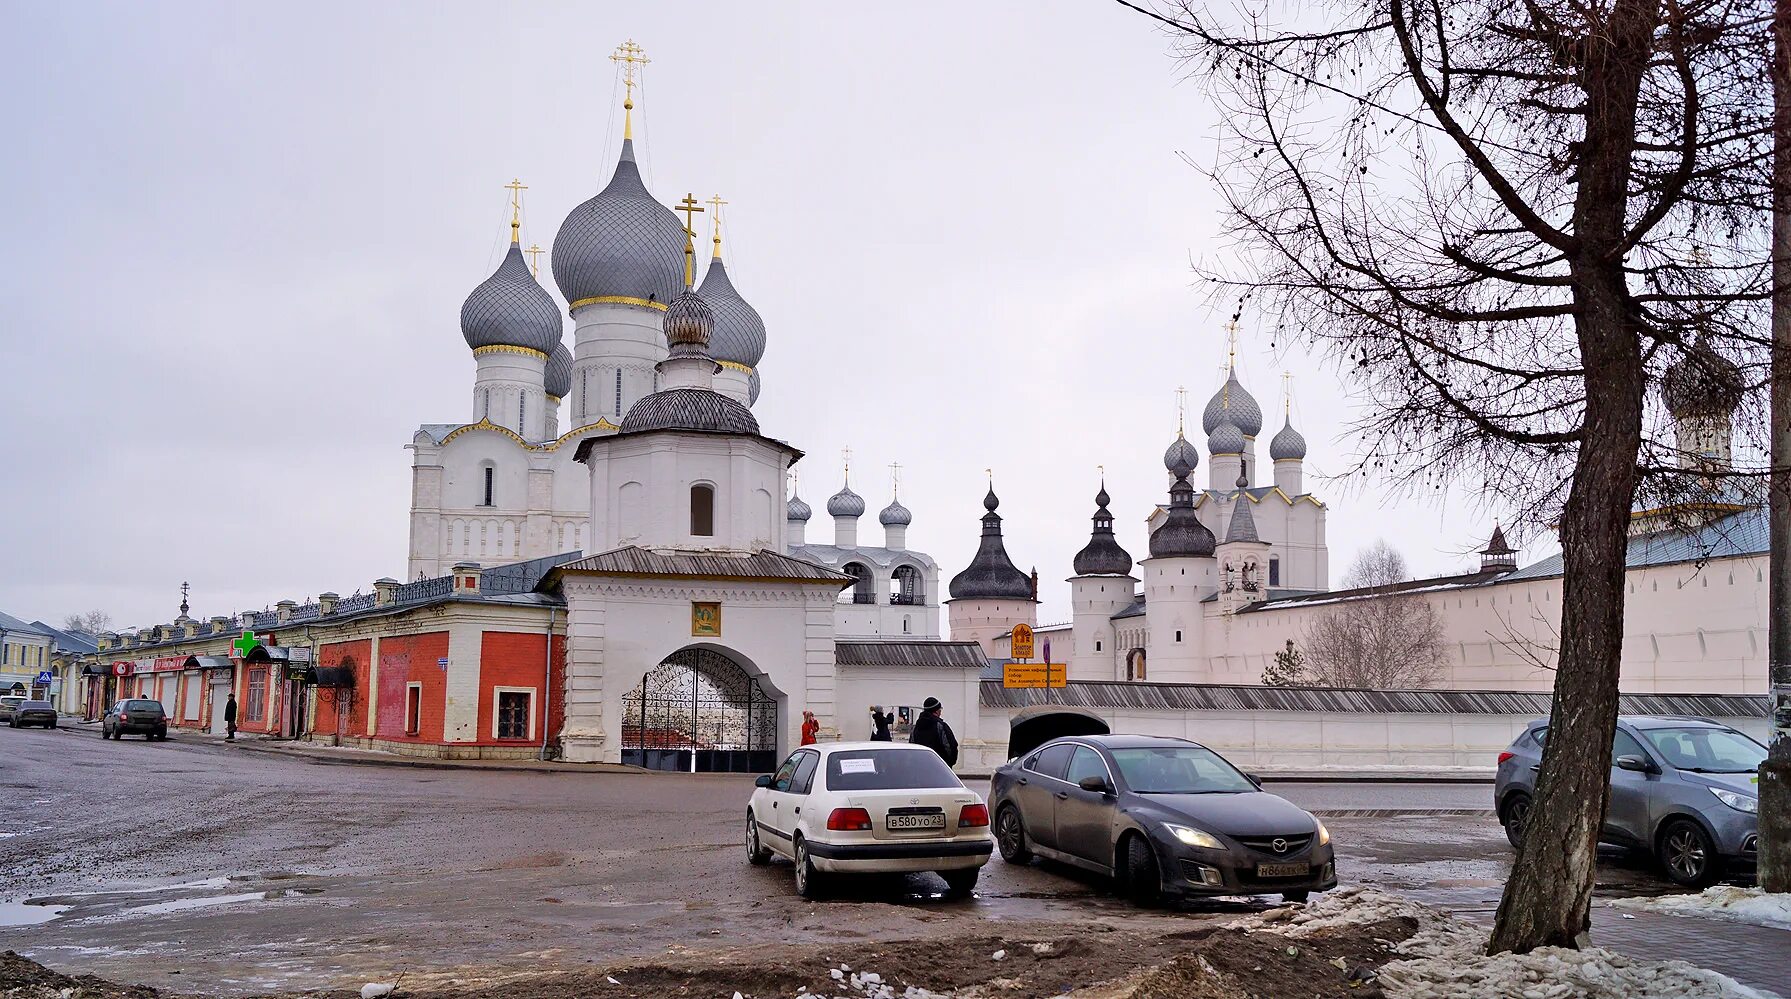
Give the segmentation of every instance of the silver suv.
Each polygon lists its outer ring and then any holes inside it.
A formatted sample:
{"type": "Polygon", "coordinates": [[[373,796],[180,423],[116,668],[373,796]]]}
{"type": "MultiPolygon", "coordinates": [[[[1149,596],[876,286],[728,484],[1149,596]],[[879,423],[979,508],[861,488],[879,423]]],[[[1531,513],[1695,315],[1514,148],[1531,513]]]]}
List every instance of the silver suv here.
{"type": "MultiPolygon", "coordinates": [[[[1752,870],[1757,860],[1757,769],[1766,754],[1765,748],[1745,734],[1706,719],[1676,716],[1625,715],[1618,718],[1612,753],[1610,801],[1600,841],[1646,850],[1658,857],[1669,879],[1680,885],[1702,887],[1712,883],[1726,870],[1752,870]]],[[[1522,841],[1549,726],[1546,720],[1533,721],[1499,757],[1495,791],[1496,811],[1513,847],[1522,841]]]]}

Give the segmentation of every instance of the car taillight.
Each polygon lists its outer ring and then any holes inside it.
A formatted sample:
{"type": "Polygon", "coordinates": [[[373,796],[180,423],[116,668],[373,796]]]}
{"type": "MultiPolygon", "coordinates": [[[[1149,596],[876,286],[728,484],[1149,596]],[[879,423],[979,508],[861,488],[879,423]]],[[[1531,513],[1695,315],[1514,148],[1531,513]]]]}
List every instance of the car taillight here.
{"type": "Polygon", "coordinates": [[[829,814],[826,824],[827,829],[833,831],[867,831],[873,828],[868,811],[862,808],[836,808],[829,814]]]}
{"type": "Polygon", "coordinates": [[[1498,764],[1502,765],[1515,757],[1515,753],[1508,751],[1502,751],[1498,756],[1497,760],[1498,764]]]}
{"type": "Polygon", "coordinates": [[[985,827],[989,825],[989,817],[986,805],[981,803],[962,806],[958,824],[959,828],[970,827],[985,827]]]}

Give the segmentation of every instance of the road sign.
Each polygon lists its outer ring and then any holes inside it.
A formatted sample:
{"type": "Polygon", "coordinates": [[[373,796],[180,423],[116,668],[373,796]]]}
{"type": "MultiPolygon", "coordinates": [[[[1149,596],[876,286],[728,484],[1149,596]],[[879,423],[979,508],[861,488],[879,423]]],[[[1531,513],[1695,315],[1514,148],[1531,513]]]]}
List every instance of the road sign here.
{"type": "Polygon", "coordinates": [[[36,684],[50,684],[54,679],[53,671],[48,670],[44,670],[37,673],[35,681],[36,684]]]}
{"type": "Polygon", "coordinates": [[[1010,650],[1010,658],[1018,660],[1028,660],[1034,657],[1035,647],[1033,628],[1023,623],[1014,626],[1011,633],[1010,650]]]}
{"type": "Polygon", "coordinates": [[[1067,665],[1062,663],[1023,663],[1009,662],[1003,666],[1003,687],[1010,689],[1035,688],[1064,688],[1067,683],[1067,665]]]}

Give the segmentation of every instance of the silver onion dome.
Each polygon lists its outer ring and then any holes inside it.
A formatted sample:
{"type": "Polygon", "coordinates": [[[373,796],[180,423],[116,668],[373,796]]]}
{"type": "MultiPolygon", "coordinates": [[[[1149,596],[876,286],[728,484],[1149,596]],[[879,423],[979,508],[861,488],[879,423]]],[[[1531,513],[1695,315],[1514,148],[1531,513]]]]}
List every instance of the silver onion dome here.
{"type": "Polygon", "coordinates": [[[463,303],[460,320],[466,343],[473,349],[490,346],[511,346],[549,353],[562,338],[562,319],[554,300],[534,279],[517,243],[513,241],[496,271],[472,291],[463,303]]]}
{"type": "Polygon", "coordinates": [[[749,374],[749,394],[748,405],[755,405],[761,391],[761,380],[759,372],[755,369],[749,374]]]}
{"type": "Polygon", "coordinates": [[[547,395],[556,398],[563,398],[569,393],[572,374],[573,358],[563,343],[556,343],[548,358],[544,373],[544,390],[547,395]]]}
{"type": "Polygon", "coordinates": [[[672,300],[663,317],[662,326],[668,346],[673,348],[683,345],[691,347],[704,348],[709,346],[714,327],[714,315],[709,305],[703,297],[690,290],[685,290],[672,300]]]}
{"type": "Polygon", "coordinates": [[[1684,353],[1681,359],[1666,369],[1662,378],[1661,397],[1669,412],[1676,417],[1695,416],[1727,416],[1737,408],[1745,391],[1745,380],[1738,366],[1712,349],[1706,337],[1700,335],[1684,353]]]}
{"type": "Polygon", "coordinates": [[[1179,465],[1184,465],[1190,470],[1198,466],[1199,458],[1198,449],[1179,432],[1176,440],[1166,449],[1163,459],[1165,468],[1174,473],[1179,465]]]}
{"type": "Polygon", "coordinates": [[[855,518],[861,516],[866,511],[866,504],[863,498],[851,490],[849,485],[843,485],[841,490],[830,497],[826,505],[829,515],[836,517],[846,517],[855,518]]]}
{"type": "Polygon", "coordinates": [[[1304,437],[1291,426],[1290,417],[1282,429],[1271,440],[1269,452],[1271,460],[1305,459],[1307,452],[1307,445],[1304,437]]]}
{"type": "Polygon", "coordinates": [[[721,258],[714,257],[698,289],[713,310],[715,319],[714,331],[710,344],[710,353],[716,360],[755,367],[760,363],[766,348],[767,337],[763,320],[754,308],[742,298],[732,284],[721,258]]]}
{"type": "Polygon", "coordinates": [[[682,290],[686,233],[674,214],[650,195],[640,177],[631,141],[625,139],[617,168],[609,184],[596,195],[574,208],[561,225],[552,247],[552,270],[556,283],[572,310],[597,299],[616,299],[668,303],[682,290]]]}
{"type": "Polygon", "coordinates": [[[1208,439],[1208,451],[1214,455],[1242,454],[1245,449],[1245,436],[1237,424],[1229,421],[1223,421],[1214,429],[1208,439]]]}
{"type": "Polygon", "coordinates": [[[879,515],[879,522],[884,526],[909,526],[912,521],[912,516],[910,511],[896,500],[892,499],[891,503],[882,510],[879,515]]]}
{"type": "Polygon", "coordinates": [[[786,505],[786,512],[787,520],[791,521],[806,522],[812,517],[812,507],[793,493],[786,505]]]}
{"type": "Polygon", "coordinates": [[[1263,421],[1262,412],[1256,400],[1239,382],[1235,367],[1231,367],[1227,381],[1209,401],[1203,412],[1202,425],[1203,431],[1210,434],[1227,418],[1238,427],[1244,437],[1254,437],[1261,432],[1263,421]]]}

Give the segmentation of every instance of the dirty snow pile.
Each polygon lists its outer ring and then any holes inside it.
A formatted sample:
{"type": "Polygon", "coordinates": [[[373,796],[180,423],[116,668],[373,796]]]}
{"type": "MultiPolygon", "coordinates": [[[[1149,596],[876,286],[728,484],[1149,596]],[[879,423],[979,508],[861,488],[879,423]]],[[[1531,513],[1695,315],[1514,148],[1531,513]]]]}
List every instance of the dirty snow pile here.
{"type": "MultiPolygon", "coordinates": [[[[920,999],[948,999],[945,995],[910,985],[898,994],[894,986],[884,981],[879,974],[872,972],[855,972],[848,966],[843,964],[830,969],[830,976],[835,983],[844,988],[835,993],[837,999],[920,999]]],[[[797,999],[830,999],[819,993],[808,993],[806,987],[798,993],[797,999]]],[[[735,999],[741,999],[740,993],[735,993],[735,999]]]]}
{"type": "Polygon", "coordinates": [[[1750,888],[1718,885],[1697,894],[1680,894],[1644,898],[1640,897],[1619,899],[1609,903],[1615,908],[1659,912],[1682,916],[1699,916],[1791,930],[1791,894],[1766,893],[1757,887],[1750,888]]]}
{"type": "Polygon", "coordinates": [[[1599,947],[1580,950],[1541,948],[1526,955],[1484,955],[1488,931],[1411,900],[1369,889],[1347,888],[1321,896],[1305,907],[1274,909],[1244,923],[1261,930],[1298,938],[1325,929],[1409,916],[1418,922],[1418,932],[1393,949],[1405,958],[1378,969],[1378,983],[1392,999],[1479,999],[1489,996],[1537,999],[1766,999],[1766,995],[1724,976],[1677,961],[1639,961],[1599,947]]]}

